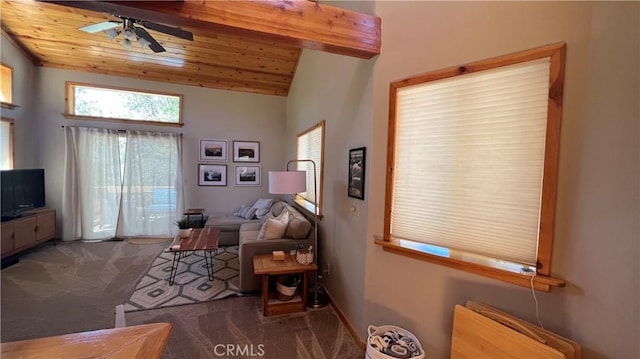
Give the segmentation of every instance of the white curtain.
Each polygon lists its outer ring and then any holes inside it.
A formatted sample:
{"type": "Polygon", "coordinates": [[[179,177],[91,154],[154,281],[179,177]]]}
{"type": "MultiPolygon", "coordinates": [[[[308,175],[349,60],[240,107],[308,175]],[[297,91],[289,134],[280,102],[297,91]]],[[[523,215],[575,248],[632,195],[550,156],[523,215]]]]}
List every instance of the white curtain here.
{"type": "Polygon", "coordinates": [[[123,192],[118,231],[117,236],[171,236],[177,233],[175,223],[181,216],[183,212],[181,166],[181,138],[180,134],[136,131],[127,131],[126,140],[126,150],[123,183],[123,192]]]}
{"type": "Polygon", "coordinates": [[[66,146],[63,197],[63,240],[83,239],[88,240],[110,239],[119,236],[171,236],[178,232],[173,222],[179,219],[183,211],[181,165],[181,138],[180,134],[129,131],[125,134],[114,130],[65,126],[66,146]]]}
{"type": "Polygon", "coordinates": [[[121,180],[119,140],[118,131],[114,130],[94,128],[74,127],[66,126],[65,131],[65,162],[62,209],[64,221],[63,230],[63,240],[88,239],[92,240],[113,238],[116,231],[121,193],[121,180]]]}

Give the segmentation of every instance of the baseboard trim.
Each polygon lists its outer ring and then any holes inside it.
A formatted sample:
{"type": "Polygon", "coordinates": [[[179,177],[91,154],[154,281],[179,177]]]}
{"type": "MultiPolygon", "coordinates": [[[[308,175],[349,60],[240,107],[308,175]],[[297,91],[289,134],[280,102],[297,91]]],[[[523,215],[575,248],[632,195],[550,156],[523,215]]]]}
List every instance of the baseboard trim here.
{"type": "Polygon", "coordinates": [[[366,342],[361,339],[358,332],[347,318],[346,316],[336,303],[330,293],[324,288],[323,288],[329,299],[330,303],[334,310],[337,314],[339,318],[347,328],[349,332],[358,346],[364,351],[366,351],[366,342]]]}

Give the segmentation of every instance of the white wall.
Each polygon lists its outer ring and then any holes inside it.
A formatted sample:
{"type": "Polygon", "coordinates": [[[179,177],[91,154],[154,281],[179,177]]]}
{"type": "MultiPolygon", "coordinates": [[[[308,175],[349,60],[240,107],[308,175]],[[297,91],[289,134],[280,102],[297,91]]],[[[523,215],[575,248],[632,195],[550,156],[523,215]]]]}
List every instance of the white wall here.
{"type": "MultiPolygon", "coordinates": [[[[324,188],[323,218],[320,223],[319,246],[321,270],[330,265],[329,275],[324,275],[323,286],[354,326],[359,330],[364,320],[366,233],[368,217],[367,198],[372,195],[368,188],[368,169],[365,173],[365,201],[347,197],[348,165],[348,151],[353,148],[366,147],[370,152],[372,123],[372,76],[375,59],[365,60],[308,50],[304,50],[287,100],[286,150],[287,158],[296,158],[296,134],[325,119],[324,188]],[[355,206],[359,209],[359,216],[353,216],[350,209],[355,206]]],[[[327,4],[363,13],[374,13],[373,1],[335,1],[327,4]]],[[[368,157],[366,167],[372,159],[368,157]]]]}
{"type": "Polygon", "coordinates": [[[556,288],[550,293],[537,293],[542,321],[547,328],[574,339],[584,346],[586,358],[640,358],[638,339],[640,334],[639,199],[639,50],[640,6],[637,2],[619,3],[567,2],[419,2],[381,1],[376,3],[376,12],[383,20],[383,47],[374,69],[372,150],[369,164],[368,215],[364,324],[396,324],[411,330],[420,338],[429,358],[446,358],[449,354],[454,305],[475,298],[535,323],[535,308],[530,290],[524,288],[385,252],[373,243],[373,235],[382,235],[389,82],[408,76],[561,41],[567,41],[567,53],[556,225],[552,273],[568,282],[567,288],[556,288]]]}
{"type": "Polygon", "coordinates": [[[3,64],[13,67],[13,86],[12,103],[20,107],[13,109],[8,109],[2,108],[0,111],[2,117],[10,118],[14,120],[14,168],[36,168],[40,166],[37,155],[38,153],[38,144],[33,141],[33,134],[36,128],[34,116],[37,101],[34,96],[34,89],[35,79],[34,75],[35,69],[33,64],[20,53],[2,34],[0,44],[0,57],[3,64]]]}
{"type": "Polygon", "coordinates": [[[371,77],[374,60],[363,60],[313,51],[305,50],[300,60],[297,73],[287,102],[287,158],[296,158],[296,135],[320,121],[325,119],[324,188],[323,218],[320,223],[319,248],[321,268],[326,269],[330,264],[330,272],[323,281],[324,286],[352,323],[361,323],[363,319],[364,277],[365,264],[367,211],[366,198],[370,195],[365,186],[365,201],[347,197],[348,165],[348,152],[349,148],[369,147],[371,134],[372,86],[371,77]],[[353,205],[359,208],[360,216],[353,216],[350,210],[353,205]]]}
{"type": "Polygon", "coordinates": [[[64,156],[64,137],[61,125],[103,126],[113,128],[124,128],[179,132],[183,134],[183,172],[185,195],[185,208],[205,208],[207,213],[220,212],[231,212],[244,203],[250,203],[259,197],[268,196],[267,171],[282,168],[283,144],[280,139],[285,126],[286,98],[282,97],[241,93],[170,84],[48,68],[39,68],[37,75],[40,85],[35,92],[39,103],[37,115],[37,141],[29,141],[39,143],[40,163],[45,168],[47,191],[47,206],[58,210],[58,228],[61,228],[62,218],[61,214],[64,156]],[[179,128],[72,120],[63,118],[65,102],[65,81],[83,82],[146,90],[160,89],[165,92],[184,94],[183,119],[185,126],[179,128]],[[199,187],[197,180],[197,163],[218,163],[199,160],[199,142],[200,138],[229,140],[227,170],[227,187],[199,187]],[[260,162],[262,173],[262,185],[258,187],[234,187],[234,164],[231,150],[233,140],[248,141],[260,141],[260,162]]]}

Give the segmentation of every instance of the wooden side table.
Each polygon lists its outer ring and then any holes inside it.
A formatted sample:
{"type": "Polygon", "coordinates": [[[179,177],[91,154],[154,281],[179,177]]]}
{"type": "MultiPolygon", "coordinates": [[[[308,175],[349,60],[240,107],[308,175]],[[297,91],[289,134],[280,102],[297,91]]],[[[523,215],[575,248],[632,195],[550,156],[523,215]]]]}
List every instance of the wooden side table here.
{"type": "Polygon", "coordinates": [[[299,264],[294,256],[287,254],[285,256],[285,260],[281,261],[274,261],[271,253],[269,254],[263,254],[254,256],[253,261],[255,275],[262,275],[262,289],[263,315],[266,316],[284,314],[303,311],[306,311],[306,307],[308,291],[308,272],[315,271],[319,268],[313,263],[306,265],[299,264]],[[291,301],[281,301],[276,298],[276,293],[269,293],[269,276],[288,274],[295,274],[302,273],[301,295],[296,295],[291,301]]]}
{"type": "Polygon", "coordinates": [[[204,215],[205,209],[201,209],[191,208],[190,209],[186,209],[183,213],[183,215],[187,216],[187,221],[191,222],[190,221],[190,216],[200,216],[201,218],[201,227],[204,227],[205,223],[204,222],[204,215]]]}

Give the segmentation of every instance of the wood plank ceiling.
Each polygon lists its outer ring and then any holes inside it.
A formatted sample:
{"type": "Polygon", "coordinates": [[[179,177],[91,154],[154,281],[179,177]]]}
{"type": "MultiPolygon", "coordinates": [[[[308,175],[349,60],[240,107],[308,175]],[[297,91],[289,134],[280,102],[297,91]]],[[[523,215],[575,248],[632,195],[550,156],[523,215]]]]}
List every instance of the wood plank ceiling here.
{"type": "Polygon", "coordinates": [[[0,21],[3,33],[27,55],[35,65],[227,90],[287,96],[303,48],[313,49],[362,58],[371,58],[380,52],[381,20],[376,17],[325,5],[301,0],[295,1],[266,0],[252,1],[116,1],[112,2],[90,1],[63,1],[1,0],[0,21]],[[135,45],[130,49],[122,48],[122,34],[112,41],[102,32],[91,34],[80,31],[81,27],[110,20],[119,20],[111,14],[151,21],[189,31],[195,36],[193,42],[154,31],[148,31],[167,51],[158,54],[135,45]]]}

